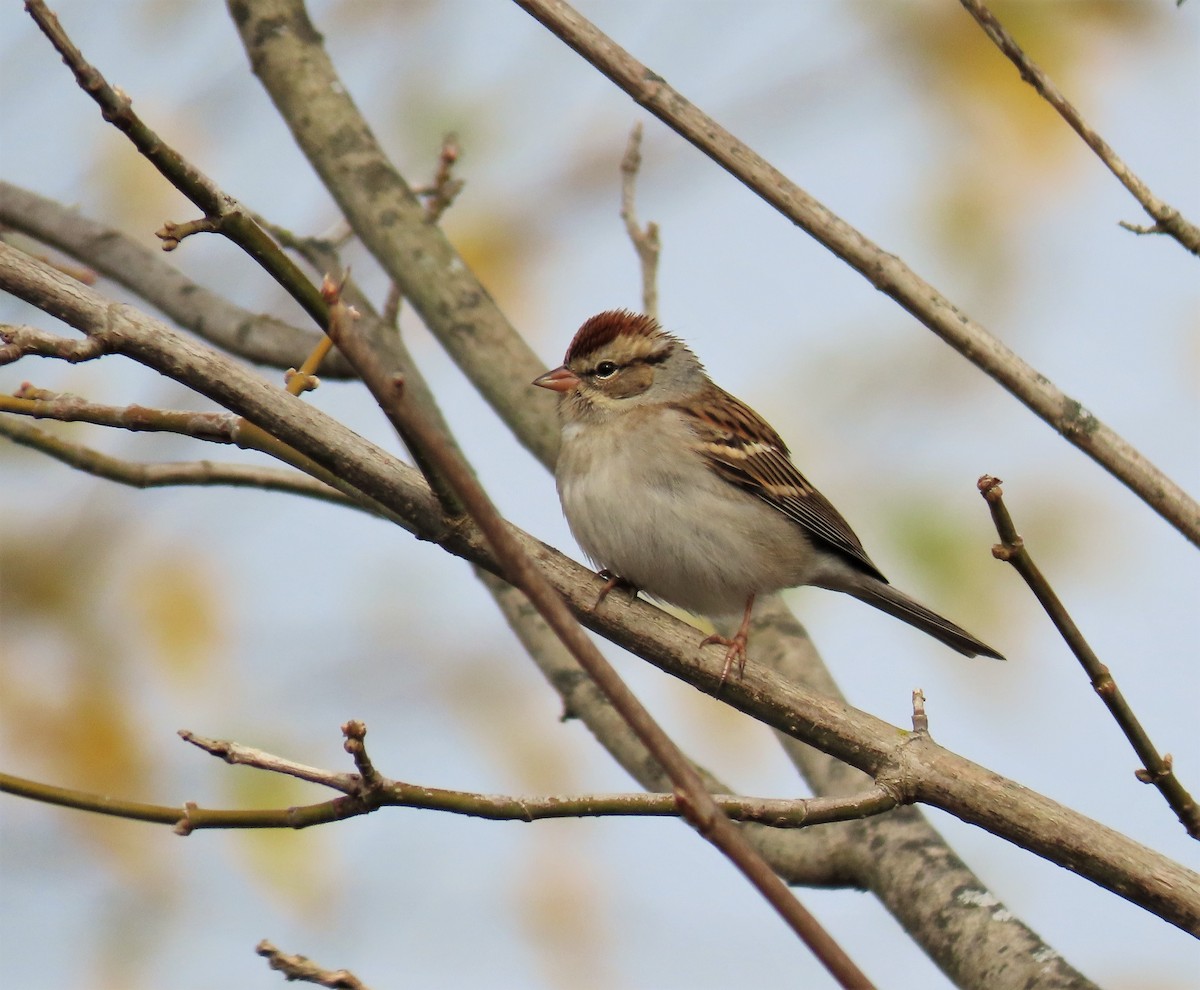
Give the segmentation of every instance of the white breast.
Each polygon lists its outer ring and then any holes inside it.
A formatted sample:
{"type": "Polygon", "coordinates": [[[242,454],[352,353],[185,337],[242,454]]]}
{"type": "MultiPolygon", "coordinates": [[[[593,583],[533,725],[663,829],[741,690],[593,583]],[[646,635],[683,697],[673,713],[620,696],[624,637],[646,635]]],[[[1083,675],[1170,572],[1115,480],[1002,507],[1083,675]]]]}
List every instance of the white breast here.
{"type": "Polygon", "coordinates": [[[608,569],[650,595],[702,615],[717,616],[739,613],[751,593],[773,591],[805,582],[811,556],[810,545],[799,526],[762,501],[731,486],[708,468],[699,454],[689,449],[689,435],[681,417],[672,411],[642,409],[618,417],[618,430],[611,423],[566,425],[557,476],[559,494],[571,531],[586,554],[598,565],[608,569]]]}

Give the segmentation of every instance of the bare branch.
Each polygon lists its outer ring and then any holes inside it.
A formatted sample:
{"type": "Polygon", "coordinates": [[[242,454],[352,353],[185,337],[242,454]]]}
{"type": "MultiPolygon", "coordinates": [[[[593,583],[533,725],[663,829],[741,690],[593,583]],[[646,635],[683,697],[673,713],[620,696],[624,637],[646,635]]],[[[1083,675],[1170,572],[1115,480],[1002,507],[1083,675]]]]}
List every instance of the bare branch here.
{"type": "Polygon", "coordinates": [[[56,358],[71,363],[88,361],[103,355],[106,349],[102,339],[97,337],[77,340],[62,337],[31,326],[0,325],[0,341],[5,342],[0,348],[0,366],[12,363],[24,356],[33,355],[56,358]]]}
{"type": "Polygon", "coordinates": [[[3,414],[0,418],[0,434],[19,444],[44,453],[74,468],[95,476],[140,489],[176,486],[230,486],[282,492],[321,499],[339,505],[369,511],[366,506],[348,499],[338,491],[298,471],[204,460],[186,462],[140,463],[113,457],[88,447],[68,441],[23,422],[16,416],[3,414]]]}
{"type": "Polygon", "coordinates": [[[438,226],[427,222],[424,207],[384,152],[350,96],[352,87],[339,77],[301,0],[260,0],[253,4],[226,2],[255,72],[304,153],[364,245],[485,400],[498,410],[519,441],[544,463],[552,465],[560,440],[551,414],[553,398],[531,394],[529,383],[546,367],[510,323],[438,226]]]}
{"type": "Polygon", "coordinates": [[[301,955],[289,955],[282,952],[265,939],[256,946],[256,953],[266,958],[271,969],[281,972],[288,982],[299,981],[311,983],[334,990],[369,990],[369,988],[350,972],[344,969],[333,971],[325,969],[301,955]]]}
{"type": "Polygon", "coordinates": [[[428,185],[416,187],[413,194],[425,198],[426,222],[430,224],[436,224],[451,205],[465,186],[465,181],[453,176],[453,169],[461,154],[457,136],[453,134],[448,134],[444,137],[439,156],[439,163],[433,179],[428,185]]]}
{"type": "Polygon", "coordinates": [[[398,430],[429,460],[437,477],[444,479],[457,501],[478,525],[502,569],[504,578],[523,592],[671,778],[679,808],[690,824],[734,863],[838,981],[845,987],[870,987],[865,975],[791,892],[715,804],[693,766],[659,726],[589,638],[499,513],[461,456],[404,396],[403,381],[383,372],[365,340],[354,333],[350,322],[341,318],[346,310],[336,299],[330,298],[331,321],[329,333],[398,430]]]}
{"type": "Polygon", "coordinates": [[[963,6],[981,27],[986,35],[1017,68],[1022,79],[1033,87],[1044,100],[1050,104],[1142,206],[1154,221],[1153,227],[1139,227],[1122,221],[1121,226],[1137,233],[1161,233],[1170,235],[1188,251],[1200,256],[1200,229],[1188,221],[1173,207],[1159,199],[1086,121],[1039,66],[1028,57],[988,7],[980,0],[960,0],[963,6]]]}
{"type": "Polygon", "coordinates": [[[210,442],[243,446],[239,434],[240,417],[227,412],[208,412],[165,410],[133,405],[122,407],[93,403],[74,395],[50,392],[25,384],[12,396],[0,395],[0,412],[19,414],[41,419],[50,419],[66,422],[84,422],[136,432],[168,432],[192,437],[210,442]]]}
{"type": "Polygon", "coordinates": [[[621,209],[620,214],[638,257],[642,284],[643,312],[658,319],[657,272],[660,251],[659,227],[655,222],[648,222],[643,229],[637,219],[635,208],[636,179],[641,165],[641,145],[643,129],[640,121],[632,129],[621,164],[621,209]]]}
{"type": "Polygon", "coordinates": [[[1001,543],[993,549],[994,556],[1011,564],[1025,581],[1087,674],[1095,691],[1104,703],[1145,766],[1135,772],[1141,782],[1154,784],[1192,837],[1200,840],[1200,808],[1174,774],[1170,754],[1161,757],[1107,668],[1095,654],[1048,581],[1034,562],[1005,505],[1000,480],[989,475],[979,479],[978,486],[991,512],[1001,543]]]}
{"type": "Polygon", "coordinates": [[[596,28],[563,0],[513,0],[627,94],[861,274],[875,287],[888,295],[961,354],[1003,386],[1065,438],[1094,459],[1194,543],[1200,546],[1200,505],[1148,459],[1078,402],[1065,394],[895,256],[883,250],[786,177],[596,28]]]}
{"type": "MultiPolygon", "coordinates": [[[[346,750],[353,756],[358,774],[318,769],[231,741],[210,739],[182,729],[180,738],[229,764],[278,773],[338,791],[345,797],[314,804],[280,809],[207,809],[189,801],[180,807],[147,804],[51,785],[0,772],[0,791],[45,803],[116,817],[171,825],[176,833],[186,836],[197,830],[226,829],[302,829],[365,815],[384,807],[403,807],[498,821],[533,821],[588,817],[681,817],[680,804],[673,793],[644,793],[513,797],[428,787],[388,778],[375,771],[365,748],[366,726],[353,720],[342,727],[346,750]]],[[[891,789],[878,785],[845,797],[774,799],[715,794],[714,800],[732,819],[775,829],[794,829],[833,822],[857,820],[891,811],[899,802],[891,789]]]]}
{"type": "MultiPolygon", "coordinates": [[[[280,368],[292,367],[316,344],[322,334],[240,308],[223,297],[194,282],[163,258],[161,251],[150,251],[128,235],[85,218],[73,209],[0,180],[0,223],[65,253],[139,296],[183,327],[227,351],[241,355],[251,361],[280,368]]],[[[344,359],[335,353],[323,365],[324,377],[344,379],[350,374],[344,359]]]]}
{"type": "MultiPolygon", "coordinates": [[[[1079,874],[1187,930],[1200,932],[1200,876],[1119,833],[924,740],[895,751],[904,731],[771,671],[765,662],[748,668],[743,680],[726,684],[721,699],[755,718],[877,777],[902,756],[895,770],[905,786],[904,796],[942,808],[1079,874]]],[[[326,415],[269,384],[237,362],[128,307],[111,308],[102,296],[0,243],[0,288],[52,311],[84,333],[111,331],[117,351],[193,388],[255,423],[298,456],[308,459],[357,496],[371,498],[412,533],[495,573],[502,570],[477,530],[465,520],[450,524],[417,472],[326,415]]],[[[591,610],[603,582],[591,572],[524,533],[510,527],[564,600],[588,627],[710,695],[716,691],[724,650],[697,650],[698,632],[645,602],[608,599],[603,609],[591,610]]]]}
{"type": "Polygon", "coordinates": [[[99,106],[105,119],[124,133],[144,157],[177,189],[204,212],[203,218],[180,224],[167,223],[159,233],[167,250],[173,249],[182,238],[199,231],[219,232],[237,244],[281,285],[322,326],[327,318],[318,290],[245,209],[150,128],[133,109],[131,99],[108,83],[102,74],[88,62],[66,33],[56,15],[47,8],[43,0],[26,0],[26,9],[60,54],[80,86],[99,106]]]}

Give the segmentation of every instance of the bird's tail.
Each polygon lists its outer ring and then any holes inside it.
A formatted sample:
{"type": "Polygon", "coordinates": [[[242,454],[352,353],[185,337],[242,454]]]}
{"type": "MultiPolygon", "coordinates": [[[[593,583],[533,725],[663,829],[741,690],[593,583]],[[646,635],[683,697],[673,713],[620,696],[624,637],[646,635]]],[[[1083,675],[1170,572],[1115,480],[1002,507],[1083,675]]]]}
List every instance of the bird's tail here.
{"type": "Polygon", "coordinates": [[[1003,660],[1004,656],[955,624],[888,584],[872,579],[869,584],[865,581],[852,587],[838,587],[843,591],[919,629],[957,651],[969,657],[981,655],[1003,660]]]}

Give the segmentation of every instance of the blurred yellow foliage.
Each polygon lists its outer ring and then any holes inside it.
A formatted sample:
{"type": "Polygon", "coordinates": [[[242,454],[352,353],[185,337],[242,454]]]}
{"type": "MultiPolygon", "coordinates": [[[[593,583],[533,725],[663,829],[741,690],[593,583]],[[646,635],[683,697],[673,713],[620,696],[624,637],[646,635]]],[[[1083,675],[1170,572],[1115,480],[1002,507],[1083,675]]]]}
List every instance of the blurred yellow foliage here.
{"type": "MultiPolygon", "coordinates": [[[[339,908],[336,898],[338,887],[333,881],[339,866],[334,847],[326,838],[326,833],[319,827],[305,830],[244,830],[236,834],[236,847],[245,872],[254,879],[265,894],[296,917],[324,918],[339,908]]],[[[320,802],[337,797],[335,793],[282,775],[245,768],[228,768],[221,779],[226,807],[276,809],[320,802]]],[[[263,747],[282,754],[295,750],[295,740],[277,739],[263,747]]]]}
{"type": "Polygon", "coordinates": [[[176,546],[148,559],[129,575],[128,600],[153,661],[166,672],[194,682],[219,655],[221,641],[220,628],[221,603],[216,579],[207,573],[206,560],[176,546]]]}

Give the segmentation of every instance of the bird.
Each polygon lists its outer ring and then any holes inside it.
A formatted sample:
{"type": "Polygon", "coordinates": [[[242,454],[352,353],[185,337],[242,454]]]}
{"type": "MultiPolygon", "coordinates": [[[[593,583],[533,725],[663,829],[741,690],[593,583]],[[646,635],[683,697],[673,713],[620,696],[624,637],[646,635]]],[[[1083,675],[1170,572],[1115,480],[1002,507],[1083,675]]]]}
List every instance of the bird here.
{"type": "Polygon", "coordinates": [[[757,596],[805,584],[846,593],[923,631],[961,654],[1005,659],[995,649],[891,585],[871,559],[846,520],[796,467],[782,438],[757,412],[713,382],[684,340],[664,330],[652,316],[616,308],[586,319],[568,346],[563,364],[537,377],[532,384],[557,393],[561,440],[555,483],[567,524],[581,549],[609,580],[596,605],[619,581],[655,599],[713,620],[743,613],[735,636],[709,635],[700,644],[719,643],[727,648],[720,684],[724,684],[734,664],[744,675],[751,614],[757,596]]]}

